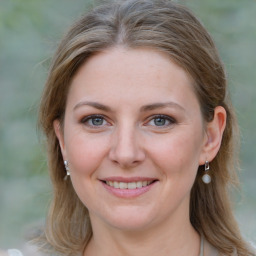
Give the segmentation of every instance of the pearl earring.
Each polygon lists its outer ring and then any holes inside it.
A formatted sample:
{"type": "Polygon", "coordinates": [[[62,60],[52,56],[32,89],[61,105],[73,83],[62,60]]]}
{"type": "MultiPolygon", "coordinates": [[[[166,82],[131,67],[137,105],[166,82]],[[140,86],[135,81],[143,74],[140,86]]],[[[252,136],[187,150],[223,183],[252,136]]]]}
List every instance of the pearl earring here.
{"type": "Polygon", "coordinates": [[[66,160],[65,159],[64,164],[65,168],[67,173],[66,174],[68,177],[70,174],[70,170],[68,165],[68,161],[66,160]]]}
{"type": "Polygon", "coordinates": [[[202,177],[202,179],[205,184],[209,184],[211,181],[211,176],[208,174],[206,173],[209,171],[210,167],[209,166],[209,162],[207,161],[205,161],[205,173],[202,177]]]}

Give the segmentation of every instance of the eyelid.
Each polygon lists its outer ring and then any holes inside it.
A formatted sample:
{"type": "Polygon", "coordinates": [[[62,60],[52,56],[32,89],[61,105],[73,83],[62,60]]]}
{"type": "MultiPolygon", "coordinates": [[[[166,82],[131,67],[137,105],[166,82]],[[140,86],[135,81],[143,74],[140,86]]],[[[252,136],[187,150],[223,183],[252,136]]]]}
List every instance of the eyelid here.
{"type": "MultiPolygon", "coordinates": [[[[165,128],[169,127],[173,125],[177,122],[175,118],[168,115],[162,114],[156,114],[147,118],[143,125],[146,126],[157,127],[158,129],[165,128]],[[170,123],[162,126],[152,125],[148,124],[153,120],[157,118],[161,118],[166,120],[170,123]]],[[[108,118],[105,115],[101,114],[92,114],[81,118],[80,122],[87,127],[94,129],[97,129],[104,128],[104,127],[112,125],[108,118]],[[98,125],[91,125],[87,123],[90,119],[94,119],[92,118],[101,118],[108,124],[98,125]]]]}
{"type": "Polygon", "coordinates": [[[87,122],[91,119],[96,118],[102,118],[106,123],[107,121],[107,125],[110,125],[110,123],[106,117],[107,116],[105,116],[101,114],[93,114],[86,116],[82,118],[80,122],[88,127],[96,129],[97,129],[107,126],[105,125],[98,125],[100,126],[94,125],[90,125],[87,123],[85,122],[87,122]]]}
{"type": "Polygon", "coordinates": [[[154,126],[160,129],[163,128],[167,128],[165,127],[171,126],[176,123],[177,123],[176,119],[168,115],[160,114],[155,114],[157,115],[150,116],[146,121],[145,125],[147,126],[149,122],[157,118],[161,118],[165,119],[171,123],[166,125],[160,126],[154,126]]]}

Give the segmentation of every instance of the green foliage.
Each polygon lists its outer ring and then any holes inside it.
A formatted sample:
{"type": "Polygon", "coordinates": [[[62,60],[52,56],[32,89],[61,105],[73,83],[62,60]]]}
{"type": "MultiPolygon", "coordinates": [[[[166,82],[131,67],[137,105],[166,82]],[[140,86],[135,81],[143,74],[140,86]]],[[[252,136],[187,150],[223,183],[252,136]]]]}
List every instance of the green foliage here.
{"type": "MultiPolygon", "coordinates": [[[[71,23],[83,13],[94,2],[83,0],[65,0],[61,1],[43,0],[1,0],[0,5],[0,159],[0,217],[0,248],[20,246],[25,231],[30,224],[44,218],[50,195],[50,186],[47,176],[47,166],[44,150],[38,138],[36,126],[37,110],[40,99],[40,95],[47,73],[48,64],[58,41],[71,23]]],[[[236,107],[242,134],[242,177],[245,196],[237,207],[237,216],[242,225],[244,234],[252,239],[256,240],[256,222],[254,217],[256,212],[255,173],[256,160],[255,155],[256,137],[255,133],[256,119],[256,90],[255,86],[256,76],[256,1],[252,0],[186,0],[176,2],[184,3],[194,11],[214,37],[226,67],[229,78],[231,94],[236,107]],[[246,225],[247,219],[251,220],[250,225],[246,225]]]]}

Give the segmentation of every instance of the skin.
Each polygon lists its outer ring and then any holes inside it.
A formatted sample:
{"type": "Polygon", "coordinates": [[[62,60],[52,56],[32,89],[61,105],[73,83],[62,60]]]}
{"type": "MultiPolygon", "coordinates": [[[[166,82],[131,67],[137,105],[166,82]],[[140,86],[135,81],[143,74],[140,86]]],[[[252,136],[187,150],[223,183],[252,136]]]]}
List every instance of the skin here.
{"type": "Polygon", "coordinates": [[[83,255],[194,255],[199,255],[200,237],[189,222],[189,208],[190,192],[196,176],[198,166],[204,164],[206,160],[211,161],[216,155],[219,149],[226,118],[225,110],[221,107],[216,107],[213,122],[205,124],[200,109],[199,103],[192,86],[192,81],[186,72],[161,53],[149,48],[129,49],[118,47],[109,49],[90,58],[79,70],[73,79],[68,95],[63,130],[58,120],[54,122],[55,131],[60,143],[63,159],[69,161],[72,183],[77,194],[89,211],[93,230],[93,236],[83,255]],[[102,181],[113,177],[118,177],[131,179],[147,177],[156,180],[148,191],[138,196],[123,198],[110,193],[102,181]]]}

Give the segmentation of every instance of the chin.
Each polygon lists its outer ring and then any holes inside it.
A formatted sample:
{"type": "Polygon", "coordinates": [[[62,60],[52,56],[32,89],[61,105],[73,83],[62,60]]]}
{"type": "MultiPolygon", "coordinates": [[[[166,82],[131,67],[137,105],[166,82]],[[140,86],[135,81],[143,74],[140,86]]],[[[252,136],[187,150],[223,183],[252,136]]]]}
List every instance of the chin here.
{"type": "Polygon", "coordinates": [[[129,232],[136,231],[141,231],[149,227],[151,222],[148,222],[144,220],[138,220],[131,217],[130,218],[119,220],[115,220],[111,222],[109,222],[109,226],[110,224],[113,228],[118,229],[122,231],[131,231],[129,232]]]}
{"type": "Polygon", "coordinates": [[[133,211],[130,209],[125,209],[122,211],[116,211],[114,215],[113,212],[109,215],[109,218],[106,218],[108,216],[103,216],[105,217],[105,222],[109,225],[117,229],[119,229],[125,231],[137,231],[142,230],[152,225],[154,219],[156,219],[156,215],[155,218],[151,212],[151,214],[144,211],[143,212],[138,210],[133,211]]]}

